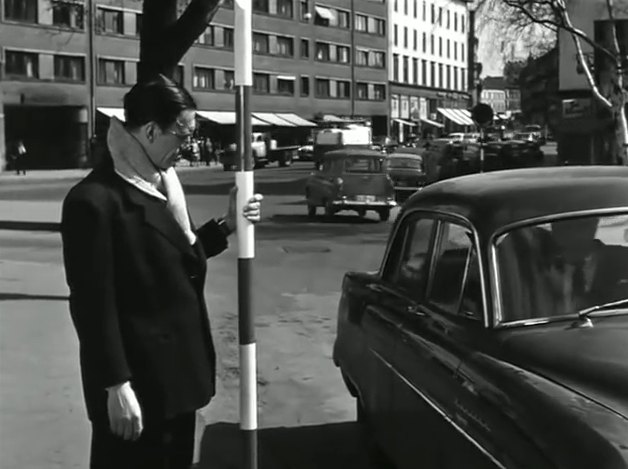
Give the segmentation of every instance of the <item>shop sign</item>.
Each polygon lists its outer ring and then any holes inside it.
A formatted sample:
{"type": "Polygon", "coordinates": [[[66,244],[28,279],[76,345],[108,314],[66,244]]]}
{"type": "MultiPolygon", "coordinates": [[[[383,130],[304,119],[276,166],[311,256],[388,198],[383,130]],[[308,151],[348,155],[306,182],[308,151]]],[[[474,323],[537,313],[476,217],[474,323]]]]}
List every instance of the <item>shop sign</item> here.
{"type": "Polygon", "coordinates": [[[574,99],[563,99],[562,102],[563,118],[568,119],[573,119],[578,118],[587,117],[592,115],[592,104],[591,99],[585,98],[578,98],[574,99]]]}

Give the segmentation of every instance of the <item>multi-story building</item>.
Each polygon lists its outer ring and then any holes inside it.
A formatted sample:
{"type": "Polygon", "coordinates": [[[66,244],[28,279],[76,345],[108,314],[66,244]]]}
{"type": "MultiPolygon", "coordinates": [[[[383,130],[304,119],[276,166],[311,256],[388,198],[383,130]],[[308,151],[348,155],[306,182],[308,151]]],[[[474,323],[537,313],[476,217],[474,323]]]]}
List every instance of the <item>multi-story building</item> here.
{"type": "Polygon", "coordinates": [[[492,107],[494,113],[505,114],[507,106],[506,85],[504,77],[490,76],[484,79],[482,84],[481,99],[482,103],[486,104],[492,107]]]}
{"type": "Polygon", "coordinates": [[[389,73],[391,113],[393,132],[401,141],[410,133],[424,133],[431,129],[454,125],[473,125],[467,111],[469,96],[467,92],[469,28],[469,14],[466,0],[389,0],[389,73]]]}
{"type": "Polygon", "coordinates": [[[560,100],[558,96],[558,49],[555,48],[545,54],[528,62],[522,70],[520,75],[521,107],[524,123],[540,125],[554,133],[557,127],[560,114],[560,100]]]}
{"type": "MultiPolygon", "coordinates": [[[[569,33],[561,30],[559,34],[559,93],[562,103],[561,121],[557,132],[558,154],[559,160],[568,160],[572,163],[615,163],[610,145],[614,138],[613,119],[610,112],[593,97],[591,87],[582,68],[577,59],[577,54],[574,42],[569,33]]],[[[572,0],[566,4],[573,26],[607,49],[612,49],[609,31],[610,20],[607,2],[603,0],[572,0]]],[[[590,65],[594,65],[594,76],[604,95],[608,86],[613,86],[607,78],[609,69],[608,62],[602,59],[602,54],[584,41],[581,41],[583,52],[590,65]]],[[[614,8],[614,19],[618,34],[618,43],[623,56],[628,56],[628,12],[617,3],[614,8]]]]}
{"type": "MultiPolygon", "coordinates": [[[[90,34],[85,2],[74,0],[1,0],[0,45],[3,69],[2,86],[7,143],[22,138],[28,148],[31,167],[70,167],[85,163],[89,123],[93,114],[96,129],[106,128],[108,116],[121,114],[122,97],[136,81],[139,52],[139,33],[142,23],[141,0],[94,0],[95,26],[93,46],[90,50],[90,34]]],[[[383,0],[328,0],[320,4],[313,0],[253,0],[254,77],[252,107],[253,113],[293,113],[306,120],[322,119],[339,120],[343,116],[370,120],[374,133],[386,134],[388,130],[388,90],[386,64],[388,22],[386,5],[383,0]]],[[[234,19],[232,1],[226,1],[206,31],[182,59],[175,78],[193,93],[201,115],[212,125],[233,125],[235,121],[234,104],[234,19]]],[[[285,122],[266,115],[269,120],[253,120],[260,124],[285,122]]]]}

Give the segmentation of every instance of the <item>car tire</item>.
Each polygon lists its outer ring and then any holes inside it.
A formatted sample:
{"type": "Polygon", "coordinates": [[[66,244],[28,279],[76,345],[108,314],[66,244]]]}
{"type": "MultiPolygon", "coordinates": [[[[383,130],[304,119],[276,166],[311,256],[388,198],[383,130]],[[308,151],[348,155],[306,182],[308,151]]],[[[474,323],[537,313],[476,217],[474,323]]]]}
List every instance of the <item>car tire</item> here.
{"type": "Polygon", "coordinates": [[[308,217],[313,218],[316,216],[316,212],[317,208],[315,205],[312,205],[308,204],[308,217]]]}
{"type": "Polygon", "coordinates": [[[364,208],[360,209],[359,209],[356,211],[358,216],[361,218],[364,218],[366,215],[366,209],[362,209],[364,208]]]}
{"type": "Polygon", "coordinates": [[[389,220],[390,216],[390,209],[379,210],[379,215],[380,221],[384,222],[389,220]]]}

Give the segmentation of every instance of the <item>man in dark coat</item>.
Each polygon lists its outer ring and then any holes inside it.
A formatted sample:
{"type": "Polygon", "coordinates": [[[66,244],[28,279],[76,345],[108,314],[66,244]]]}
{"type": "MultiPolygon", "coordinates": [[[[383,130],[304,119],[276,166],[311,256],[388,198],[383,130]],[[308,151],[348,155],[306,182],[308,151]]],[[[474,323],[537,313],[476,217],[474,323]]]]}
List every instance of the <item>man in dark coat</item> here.
{"type": "MultiPolygon", "coordinates": [[[[226,249],[228,237],[236,225],[235,192],[231,193],[227,214],[196,229],[189,218],[184,194],[174,168],[178,148],[195,130],[195,104],[189,93],[163,76],[151,82],[137,85],[124,97],[125,123],[112,119],[107,139],[108,159],[70,191],[64,202],[61,228],[67,281],[70,289],[70,313],[79,338],[81,373],[88,415],[92,423],[91,469],[188,468],[192,461],[196,410],[207,404],[215,392],[215,354],[203,292],[207,259],[226,249]]],[[[243,209],[242,215],[251,223],[259,221],[261,196],[256,194],[243,209]]]]}

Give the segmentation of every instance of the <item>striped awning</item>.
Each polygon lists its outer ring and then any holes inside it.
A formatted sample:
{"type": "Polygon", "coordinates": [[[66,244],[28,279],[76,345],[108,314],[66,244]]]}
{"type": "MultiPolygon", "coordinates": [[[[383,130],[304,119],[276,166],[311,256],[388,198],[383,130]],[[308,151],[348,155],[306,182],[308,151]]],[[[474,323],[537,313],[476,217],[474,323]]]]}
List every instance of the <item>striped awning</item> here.
{"type": "Polygon", "coordinates": [[[288,121],[283,119],[279,116],[277,114],[264,112],[256,112],[251,114],[252,116],[268,123],[275,126],[286,127],[295,127],[295,125],[288,121]]]}
{"type": "Polygon", "coordinates": [[[124,109],[122,108],[98,107],[97,111],[106,116],[110,118],[115,117],[119,120],[123,122],[125,121],[124,109]]]}
{"type": "MultiPolygon", "coordinates": [[[[233,111],[197,111],[196,114],[202,118],[206,119],[218,124],[225,125],[236,125],[236,113],[233,111]]],[[[257,118],[253,116],[251,118],[251,125],[256,126],[269,126],[270,124],[257,118]]]]}
{"type": "Polygon", "coordinates": [[[444,127],[444,125],[438,122],[431,120],[430,119],[421,117],[420,119],[421,121],[422,122],[435,127],[442,128],[444,127]]]}
{"type": "Polygon", "coordinates": [[[277,113],[278,116],[283,119],[294,124],[295,126],[304,127],[315,127],[318,125],[314,123],[301,117],[296,114],[292,113],[277,113]]]}
{"type": "Polygon", "coordinates": [[[437,108],[437,111],[443,115],[446,118],[459,125],[465,126],[469,126],[474,125],[474,123],[467,111],[462,109],[448,108],[437,108]]]}

